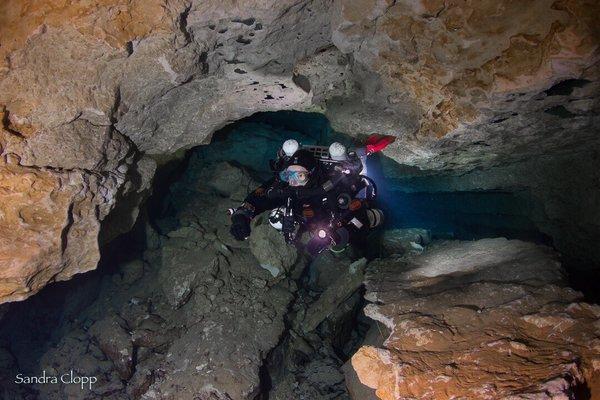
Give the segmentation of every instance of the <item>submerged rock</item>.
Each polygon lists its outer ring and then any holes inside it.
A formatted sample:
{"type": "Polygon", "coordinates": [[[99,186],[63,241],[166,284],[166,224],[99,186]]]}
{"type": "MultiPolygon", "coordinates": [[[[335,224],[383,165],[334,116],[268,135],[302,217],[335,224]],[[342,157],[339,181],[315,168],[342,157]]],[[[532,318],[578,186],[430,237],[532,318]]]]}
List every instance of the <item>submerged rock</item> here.
{"type": "Polygon", "coordinates": [[[122,380],[128,380],[131,376],[133,372],[133,347],[132,338],[123,326],[125,322],[121,320],[116,316],[111,316],[97,322],[91,326],[89,333],[95,340],[101,350],[113,363],[119,375],[122,380]]]}
{"type": "Polygon", "coordinates": [[[587,387],[594,397],[599,392],[600,332],[600,307],[581,302],[581,294],[567,287],[556,255],[550,249],[521,241],[501,239],[486,239],[474,242],[445,242],[433,244],[424,254],[400,261],[384,260],[370,264],[367,272],[365,297],[373,303],[364,308],[367,316],[388,326],[391,333],[382,346],[363,346],[352,358],[352,365],[362,383],[376,390],[378,398],[387,400],[408,398],[437,399],[456,397],[489,399],[502,398],[572,398],[587,387]]]}
{"type": "Polygon", "coordinates": [[[298,259],[298,251],[294,245],[286,243],[282,234],[267,223],[263,223],[253,227],[249,240],[250,250],[259,262],[261,267],[269,271],[274,278],[289,271],[298,259]]]}
{"type": "MultiPolygon", "coordinates": [[[[180,201],[165,226],[175,225],[173,229],[159,236],[156,232],[146,235],[149,244],[142,258],[122,263],[113,274],[101,277],[98,297],[87,307],[61,323],[56,346],[50,349],[40,349],[43,366],[52,366],[58,372],[75,368],[82,374],[99,377],[98,383],[84,393],[85,399],[171,399],[184,400],[209,399],[254,400],[261,389],[260,369],[269,351],[277,345],[285,329],[284,317],[294,296],[295,284],[284,275],[273,281],[269,272],[262,268],[247,245],[230,246],[226,239],[229,217],[226,213],[214,213],[215,208],[233,200],[223,198],[221,193],[205,187],[192,191],[183,184],[172,196],[180,201]]],[[[81,398],[81,388],[71,385],[46,385],[38,387],[40,399],[81,398]]],[[[0,351],[0,363],[14,370],[14,361],[0,351]]],[[[288,267],[298,258],[294,249],[281,265],[288,267]]],[[[79,300],[74,295],[65,300],[66,304],[79,300]]],[[[20,393],[18,389],[6,382],[12,393],[20,393]]],[[[32,360],[32,368],[43,368],[32,360]]],[[[4,388],[0,381],[0,394],[4,388]]]]}
{"type": "Polygon", "coordinates": [[[302,321],[296,321],[297,329],[307,333],[313,331],[325,319],[335,311],[348,298],[362,285],[364,274],[364,270],[367,264],[366,259],[362,258],[350,264],[337,280],[331,284],[307,310],[302,321]]]}
{"type": "Polygon", "coordinates": [[[382,247],[385,253],[389,255],[396,254],[403,254],[412,250],[420,251],[431,242],[431,232],[425,229],[417,228],[409,228],[407,229],[393,229],[384,231],[382,242],[382,247]]]}

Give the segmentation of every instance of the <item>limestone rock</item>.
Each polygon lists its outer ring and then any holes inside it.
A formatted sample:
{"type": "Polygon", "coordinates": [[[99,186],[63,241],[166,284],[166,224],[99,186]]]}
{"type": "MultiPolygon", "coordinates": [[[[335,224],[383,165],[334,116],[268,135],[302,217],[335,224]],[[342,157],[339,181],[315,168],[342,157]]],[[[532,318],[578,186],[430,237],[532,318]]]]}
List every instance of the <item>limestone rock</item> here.
{"type": "Polygon", "coordinates": [[[129,159],[125,164],[120,165],[115,174],[119,179],[120,184],[113,198],[108,198],[114,203],[114,207],[110,211],[102,220],[100,235],[98,239],[101,245],[105,244],[122,234],[128,232],[133,226],[137,220],[142,203],[151,192],[154,174],[157,167],[156,162],[147,156],[143,156],[129,159]]]}
{"type": "Polygon", "coordinates": [[[230,198],[234,200],[242,202],[249,192],[259,186],[259,183],[252,179],[247,172],[240,168],[234,166],[226,161],[215,166],[214,171],[208,178],[208,186],[216,190],[219,194],[230,198]]]}
{"type": "Polygon", "coordinates": [[[348,389],[349,395],[352,400],[376,400],[378,399],[373,389],[367,386],[360,381],[350,361],[344,364],[343,369],[345,379],[345,383],[348,389]]]}
{"type": "Polygon", "coordinates": [[[253,227],[249,240],[250,250],[259,262],[261,267],[269,271],[274,278],[287,272],[294,265],[298,258],[298,252],[295,246],[286,243],[282,234],[267,223],[264,223],[253,227]]]}
{"type": "MultiPolygon", "coordinates": [[[[2,223],[0,227],[0,302],[21,300],[37,292],[49,282],[65,280],[76,274],[95,269],[99,258],[99,236],[106,240],[129,229],[137,216],[137,207],[150,185],[150,178],[132,181],[126,167],[122,172],[99,174],[81,169],[73,170],[57,170],[49,168],[25,167],[0,162],[0,219],[2,223]],[[111,228],[100,235],[103,220],[111,220],[124,208],[135,215],[128,218],[120,213],[120,224],[112,224],[111,228]],[[122,199],[128,196],[131,202],[122,199]],[[116,207],[117,200],[122,200],[116,207]]],[[[131,171],[135,171],[138,164],[132,164],[131,171]]]]}
{"type": "Polygon", "coordinates": [[[142,260],[135,260],[131,262],[126,264],[123,269],[122,282],[127,285],[130,285],[141,279],[144,273],[144,264],[142,260]]]}
{"type": "MultiPolygon", "coordinates": [[[[444,195],[454,192],[493,191],[514,192],[514,199],[525,205],[520,207],[515,204],[508,204],[504,214],[511,214],[510,207],[515,207],[514,213],[520,213],[530,219],[540,231],[552,237],[553,245],[567,258],[579,261],[569,263],[576,266],[594,265],[596,260],[600,259],[600,249],[595,238],[600,237],[600,209],[595,205],[600,203],[600,186],[591,183],[600,180],[600,170],[596,168],[597,158],[597,149],[593,145],[588,149],[579,151],[575,154],[557,154],[534,157],[518,163],[505,164],[464,174],[449,173],[445,174],[416,174],[405,171],[402,175],[390,168],[385,170],[389,177],[394,179],[393,189],[411,193],[422,192],[444,195]]],[[[488,206],[483,202],[478,209],[467,210],[463,207],[461,212],[485,213],[488,206]]]]}
{"type": "Polygon", "coordinates": [[[329,43],[329,12],[327,3],[319,1],[308,7],[286,0],[274,5],[270,2],[252,1],[245,3],[232,3],[225,7],[218,3],[196,1],[191,4],[186,14],[184,27],[188,48],[151,53],[153,61],[163,56],[160,63],[164,69],[163,76],[172,81],[169,89],[155,87],[151,102],[140,102],[136,99],[126,99],[127,111],[117,125],[118,129],[129,136],[140,149],[153,154],[171,152],[177,149],[208,142],[214,131],[224,126],[227,122],[243,118],[259,111],[287,109],[304,109],[310,107],[311,95],[293,82],[290,71],[297,61],[329,43]],[[188,64],[195,64],[199,58],[203,69],[190,75],[188,64]],[[280,29],[285,25],[296,26],[295,30],[280,29]],[[187,56],[190,51],[195,52],[195,57],[187,56]]]}
{"type": "Polygon", "coordinates": [[[528,243],[500,238],[468,242],[447,242],[434,245],[402,266],[402,261],[371,263],[367,274],[366,283],[367,289],[366,298],[376,302],[365,307],[366,315],[386,325],[392,331],[382,347],[364,346],[352,358],[352,365],[362,383],[374,389],[379,399],[468,397],[479,398],[561,398],[575,395],[580,385],[588,385],[593,397],[599,389],[597,361],[600,354],[599,307],[581,302],[581,294],[565,287],[556,255],[548,249],[528,243]]]}
{"type": "Polygon", "coordinates": [[[382,242],[382,248],[389,254],[402,254],[412,250],[420,251],[425,246],[431,242],[431,234],[428,230],[419,228],[410,228],[408,229],[400,229],[386,230],[383,235],[382,242]]]}
{"type": "Polygon", "coordinates": [[[293,377],[289,375],[276,387],[270,395],[274,400],[299,399],[304,398],[314,400],[348,399],[347,395],[339,387],[343,385],[344,378],[337,365],[317,357],[304,367],[301,377],[293,377]]]}
{"type": "Polygon", "coordinates": [[[160,272],[162,289],[168,303],[174,308],[178,308],[185,304],[190,298],[196,286],[196,279],[199,275],[201,271],[200,266],[216,262],[208,257],[214,256],[211,254],[207,254],[200,248],[196,248],[195,244],[187,238],[185,239],[176,241],[175,243],[168,242],[161,251],[163,259],[163,267],[160,272]],[[189,243],[186,249],[178,246],[178,245],[183,243],[189,243]]]}
{"type": "Polygon", "coordinates": [[[94,337],[99,347],[106,356],[112,361],[122,380],[128,380],[133,373],[133,345],[131,337],[123,327],[123,322],[116,317],[110,317],[97,322],[91,326],[89,331],[90,335],[94,337]]]}
{"type": "Polygon", "coordinates": [[[113,180],[100,177],[81,171],[63,172],[46,169],[26,168],[10,165],[0,165],[0,218],[2,222],[0,229],[1,266],[0,271],[0,302],[21,300],[35,293],[49,282],[67,279],[77,273],[84,272],[95,268],[99,258],[97,236],[100,229],[98,217],[103,218],[112,204],[111,193],[118,183],[113,180]],[[101,190],[108,196],[103,198],[96,195],[101,190]]]}
{"type": "Polygon", "coordinates": [[[154,382],[154,372],[149,370],[145,370],[140,370],[136,371],[132,378],[128,383],[127,388],[127,392],[130,397],[135,400],[140,399],[143,394],[146,393],[151,384],[154,382]]]}
{"type": "MultiPolygon", "coordinates": [[[[598,81],[597,56],[598,43],[592,15],[598,16],[599,6],[584,2],[564,2],[558,7],[551,1],[533,1],[522,7],[515,7],[507,1],[485,1],[469,4],[434,1],[397,2],[340,0],[336,2],[332,25],[332,41],[342,53],[351,54],[356,62],[355,75],[362,69],[361,96],[335,102],[331,113],[335,127],[341,131],[358,133],[375,132],[395,134],[400,138],[388,152],[397,160],[426,169],[451,168],[472,168],[499,159],[515,159],[524,155],[519,150],[522,143],[538,143],[540,153],[592,139],[586,125],[598,118],[590,103],[585,112],[569,111],[561,117],[552,114],[558,100],[554,95],[553,85],[578,79],[582,87],[589,81],[598,81]],[[579,127],[575,136],[564,129],[567,125],[579,127]],[[483,144],[481,151],[464,148],[475,143],[483,144]],[[520,135],[507,134],[511,129],[520,135]],[[494,134],[501,132],[502,140],[494,134]]],[[[579,99],[598,91],[591,86],[567,90],[562,94],[579,99]]]]}
{"type": "Polygon", "coordinates": [[[318,299],[307,311],[302,321],[296,321],[298,328],[307,333],[313,331],[325,319],[331,314],[349,297],[361,286],[366,262],[364,258],[354,262],[348,266],[347,270],[330,286],[322,293],[318,299]]]}
{"type": "Polygon", "coordinates": [[[335,254],[329,251],[324,251],[317,257],[313,259],[309,266],[309,284],[314,290],[321,291],[332,285],[339,277],[344,275],[348,272],[348,267],[352,262],[348,252],[345,251],[340,254],[335,254]]]}

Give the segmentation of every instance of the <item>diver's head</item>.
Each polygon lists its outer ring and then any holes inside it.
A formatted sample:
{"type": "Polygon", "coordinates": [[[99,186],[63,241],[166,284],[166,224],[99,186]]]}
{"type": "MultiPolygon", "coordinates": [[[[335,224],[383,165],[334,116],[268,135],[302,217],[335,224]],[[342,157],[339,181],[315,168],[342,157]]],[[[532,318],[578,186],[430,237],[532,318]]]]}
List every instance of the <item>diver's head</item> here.
{"type": "Polygon", "coordinates": [[[282,180],[285,180],[291,186],[304,186],[309,180],[310,175],[306,168],[302,166],[298,165],[291,165],[281,172],[282,180]]]}
{"type": "Polygon", "coordinates": [[[280,173],[280,178],[291,186],[305,186],[309,181],[317,166],[317,161],[310,151],[301,149],[295,152],[287,163],[287,167],[280,173]]]}

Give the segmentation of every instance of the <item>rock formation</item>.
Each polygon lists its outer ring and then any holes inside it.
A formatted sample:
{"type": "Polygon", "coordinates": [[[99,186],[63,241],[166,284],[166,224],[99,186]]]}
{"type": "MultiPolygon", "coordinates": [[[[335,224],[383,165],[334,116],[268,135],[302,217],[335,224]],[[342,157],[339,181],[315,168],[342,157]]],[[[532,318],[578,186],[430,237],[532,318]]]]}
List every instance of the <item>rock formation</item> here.
{"type": "Polygon", "coordinates": [[[352,358],[351,363],[361,382],[375,391],[379,400],[414,398],[444,399],[449,397],[527,399],[585,398],[598,396],[600,388],[600,332],[599,327],[600,307],[581,302],[581,294],[565,286],[561,268],[554,253],[547,248],[520,241],[501,239],[486,239],[474,242],[444,242],[434,244],[421,255],[371,263],[367,272],[365,298],[372,303],[365,307],[365,314],[385,325],[391,332],[381,346],[363,346],[352,358]]]}
{"type": "MultiPolygon", "coordinates": [[[[17,368],[57,373],[77,366],[77,372],[102,378],[89,394],[90,399],[251,399],[267,391],[273,399],[422,398],[562,398],[600,394],[599,307],[582,302],[581,294],[567,287],[554,252],[542,246],[507,239],[438,243],[425,230],[386,232],[381,260],[368,263],[328,256],[304,269],[306,260],[258,220],[251,240],[239,243],[230,238],[225,208],[237,205],[258,177],[211,154],[182,156],[190,148],[211,143],[216,130],[261,111],[293,110],[322,113],[336,131],[359,140],[374,132],[394,135],[397,141],[384,152],[383,171],[396,190],[437,192],[490,190],[521,191],[534,200],[526,214],[564,256],[597,266],[600,227],[598,171],[600,91],[598,2],[586,0],[476,1],[410,0],[102,0],[78,2],[59,0],[4,0],[0,4],[0,313],[13,325],[0,324],[0,398],[67,398],[82,394],[74,385],[27,387],[5,384],[17,368]],[[49,284],[97,268],[101,247],[133,228],[157,170],[177,158],[193,165],[170,189],[167,217],[147,222],[144,255],[118,263],[64,296],[60,317],[17,318],[4,303],[27,299],[49,284]],[[29,349],[28,335],[38,321],[56,321],[42,345],[29,349]],[[378,323],[360,319],[362,274],[366,274],[366,314],[378,323]],[[365,345],[348,361],[362,340],[365,345]]],[[[272,137],[257,135],[257,142],[244,147],[248,160],[261,161],[272,137]]]]}
{"type": "Polygon", "coordinates": [[[145,1],[103,0],[78,4],[58,1],[8,0],[0,4],[0,153],[1,195],[0,302],[27,298],[49,282],[94,268],[98,258],[98,245],[129,229],[154,170],[148,155],[164,160],[182,149],[209,142],[214,131],[228,123],[260,111],[289,109],[325,112],[336,129],[355,136],[375,132],[395,134],[399,140],[386,153],[398,162],[431,170],[466,170],[525,159],[537,154],[565,153],[597,146],[598,106],[598,5],[592,1],[537,0],[517,5],[507,0],[470,3],[427,1],[316,0],[267,2],[254,0],[215,2],[185,0],[145,1]]]}
{"type": "Polygon", "coordinates": [[[141,254],[132,253],[133,239],[126,242],[125,261],[104,258],[104,269],[55,289],[59,302],[47,290],[9,310],[0,328],[0,394],[6,398],[169,399],[216,399],[249,400],[268,395],[272,399],[350,400],[420,398],[446,398],[451,395],[475,398],[530,398],[542,391],[555,397],[598,391],[599,330],[600,308],[581,302],[581,294],[567,288],[554,251],[531,243],[502,239],[487,239],[474,242],[432,241],[429,232],[423,229],[391,230],[382,234],[382,258],[369,262],[362,258],[352,262],[350,254],[324,254],[311,263],[264,228],[264,218],[258,217],[253,224],[255,239],[239,242],[230,237],[226,209],[240,203],[241,188],[256,184],[251,172],[223,162],[207,161],[200,149],[189,158],[184,174],[171,185],[160,214],[145,224],[141,254]],[[99,379],[85,392],[77,385],[14,385],[15,373],[56,375],[72,369],[79,376],[93,376],[99,379]],[[366,317],[362,316],[362,282],[366,282],[366,317]],[[264,264],[281,266],[276,275],[264,268],[264,264]]]}
{"type": "MultiPolygon", "coordinates": [[[[300,278],[307,262],[296,254],[275,277],[261,266],[261,256],[269,251],[281,255],[289,251],[288,244],[268,241],[252,244],[233,240],[228,233],[227,213],[214,211],[236,204],[238,200],[223,196],[223,192],[235,193],[240,182],[233,179],[217,188],[199,176],[211,175],[224,168],[222,164],[207,165],[198,160],[191,162],[186,173],[173,187],[168,200],[170,212],[156,221],[158,232],[148,224],[142,257],[120,263],[112,272],[87,278],[91,283],[60,290],[66,308],[47,303],[48,293],[42,293],[39,307],[23,308],[21,312],[10,312],[0,330],[0,392],[5,398],[170,399],[222,399],[251,400],[268,391],[274,399],[306,398],[321,400],[348,398],[338,353],[355,331],[354,318],[359,310],[361,297],[358,291],[364,278],[365,259],[352,263],[346,258],[340,259],[336,276],[313,290],[300,287],[300,278]],[[94,376],[99,380],[84,391],[76,385],[15,385],[12,373],[18,369],[24,374],[40,374],[43,369],[50,377],[74,369],[77,376],[94,376]],[[47,331],[53,346],[38,345],[37,330],[47,331]],[[56,323],[47,314],[59,313],[56,323]]],[[[247,174],[230,167],[233,176],[243,177],[247,174]]]]}
{"type": "MultiPolygon", "coordinates": [[[[226,207],[236,204],[237,200],[222,197],[221,193],[205,182],[193,189],[184,183],[174,188],[173,201],[178,204],[174,214],[159,222],[160,233],[148,226],[143,258],[120,264],[114,273],[106,275],[92,285],[99,287],[97,297],[91,299],[91,304],[49,329],[62,332],[54,346],[42,350],[37,359],[25,359],[27,344],[22,343],[26,334],[19,333],[17,339],[8,331],[1,331],[0,347],[8,346],[20,356],[21,368],[34,373],[45,369],[50,376],[74,369],[79,376],[98,376],[98,382],[85,392],[75,385],[35,385],[27,387],[13,384],[14,378],[1,380],[0,393],[16,398],[34,394],[41,398],[56,399],[65,397],[104,399],[198,399],[253,399],[261,389],[259,369],[267,353],[276,346],[284,330],[284,315],[296,289],[295,284],[285,275],[274,281],[269,272],[261,268],[246,244],[231,239],[228,232],[226,207]]],[[[66,303],[76,305],[89,289],[83,286],[70,292],[66,303]]],[[[13,373],[12,358],[7,356],[2,369],[13,373]]],[[[240,183],[232,181],[227,190],[234,190],[240,183]]],[[[13,327],[21,322],[10,321],[13,327]]]]}

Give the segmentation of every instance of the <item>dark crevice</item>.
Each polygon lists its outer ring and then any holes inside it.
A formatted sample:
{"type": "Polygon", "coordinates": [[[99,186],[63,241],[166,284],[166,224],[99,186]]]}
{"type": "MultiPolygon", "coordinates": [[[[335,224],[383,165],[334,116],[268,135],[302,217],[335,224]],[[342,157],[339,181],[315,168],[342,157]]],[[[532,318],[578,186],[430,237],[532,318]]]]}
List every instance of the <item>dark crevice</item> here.
{"type": "Polygon", "coordinates": [[[121,103],[121,91],[120,86],[118,86],[115,91],[115,99],[109,115],[110,115],[110,122],[113,127],[118,121],[118,120],[122,115],[123,114],[120,109],[121,103]]]}
{"type": "Polygon", "coordinates": [[[311,90],[311,85],[309,80],[306,76],[299,74],[294,74],[292,78],[293,82],[304,91],[309,94],[311,90]]]}
{"type": "Polygon", "coordinates": [[[236,59],[235,58],[230,60],[224,59],[223,61],[227,63],[228,64],[244,64],[244,62],[236,59]]]}
{"type": "Polygon", "coordinates": [[[570,118],[577,116],[577,115],[571,112],[561,105],[557,106],[555,106],[545,110],[544,112],[551,115],[557,116],[557,117],[565,119],[570,118]]]}
{"type": "Polygon", "coordinates": [[[242,23],[242,24],[250,26],[254,24],[255,20],[255,18],[251,18],[253,17],[245,19],[240,19],[238,18],[232,19],[232,22],[242,23]]]}
{"type": "Polygon", "coordinates": [[[246,45],[251,43],[252,41],[250,39],[246,39],[241,35],[239,35],[236,40],[236,42],[246,45]]]}
{"type": "Polygon", "coordinates": [[[10,121],[9,115],[9,111],[8,111],[5,106],[2,110],[3,111],[2,124],[2,128],[6,131],[22,139],[26,138],[18,131],[12,128],[12,125],[10,121]]]}
{"type": "Polygon", "coordinates": [[[550,88],[543,92],[548,96],[564,96],[572,94],[573,90],[576,88],[581,88],[592,82],[585,79],[568,79],[558,83],[554,85],[550,88]]]}
{"type": "Polygon", "coordinates": [[[67,213],[67,222],[65,226],[61,232],[61,248],[63,252],[64,252],[67,247],[68,235],[71,228],[73,224],[73,211],[74,203],[70,204],[67,213]]]}
{"type": "Polygon", "coordinates": [[[191,5],[188,5],[180,15],[179,22],[179,28],[182,33],[185,37],[186,43],[191,43],[193,39],[190,32],[188,31],[187,27],[188,23],[187,20],[191,9],[191,5]]]}
{"type": "Polygon", "coordinates": [[[128,54],[128,56],[131,56],[133,54],[134,50],[133,41],[128,41],[125,45],[126,50],[128,54]]]}

